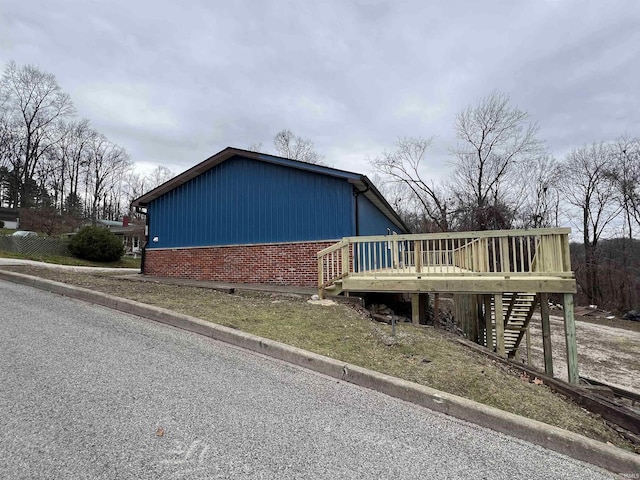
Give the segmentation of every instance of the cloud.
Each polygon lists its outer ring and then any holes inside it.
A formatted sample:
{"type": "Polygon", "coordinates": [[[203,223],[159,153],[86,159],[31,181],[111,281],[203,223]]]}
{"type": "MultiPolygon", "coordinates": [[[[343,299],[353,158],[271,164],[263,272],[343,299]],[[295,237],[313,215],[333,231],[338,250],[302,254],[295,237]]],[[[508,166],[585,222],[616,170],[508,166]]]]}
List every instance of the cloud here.
{"type": "Polygon", "coordinates": [[[118,123],[131,128],[142,128],[150,130],[164,130],[173,132],[178,131],[180,126],[176,117],[156,99],[152,99],[152,87],[147,85],[93,83],[84,85],[76,90],[74,98],[76,103],[93,118],[99,118],[106,123],[118,123]]]}
{"type": "Polygon", "coordinates": [[[613,138],[623,133],[640,136],[640,103],[636,80],[640,73],[640,3],[619,1],[601,2],[556,1],[510,2],[491,0],[482,3],[457,0],[449,2],[331,1],[327,2],[265,1],[211,2],[200,0],[178,3],[140,1],[32,0],[28,2],[4,2],[0,19],[0,65],[12,59],[21,64],[32,63],[56,75],[63,89],[70,93],[81,115],[90,118],[95,127],[128,150],[134,161],[167,165],[180,171],[229,145],[243,147],[260,142],[270,148],[274,134],[285,127],[314,142],[330,165],[370,173],[366,159],[392,147],[398,136],[436,136],[426,169],[432,175],[445,175],[451,158],[449,150],[456,142],[452,126],[457,112],[496,89],[510,94],[514,104],[531,114],[552,152],[559,156],[575,145],[613,138]]]}

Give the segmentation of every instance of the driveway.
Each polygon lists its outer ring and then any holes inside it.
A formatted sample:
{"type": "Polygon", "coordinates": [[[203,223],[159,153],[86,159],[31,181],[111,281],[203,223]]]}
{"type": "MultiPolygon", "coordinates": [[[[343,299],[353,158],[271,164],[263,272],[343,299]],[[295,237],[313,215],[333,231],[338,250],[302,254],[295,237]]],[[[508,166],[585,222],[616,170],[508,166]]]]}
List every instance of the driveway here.
{"type": "Polygon", "coordinates": [[[606,472],[548,450],[374,392],[160,324],[0,280],[0,470],[3,478],[194,479],[215,478],[414,479],[418,478],[491,479],[601,479],[614,477],[606,472]]]}

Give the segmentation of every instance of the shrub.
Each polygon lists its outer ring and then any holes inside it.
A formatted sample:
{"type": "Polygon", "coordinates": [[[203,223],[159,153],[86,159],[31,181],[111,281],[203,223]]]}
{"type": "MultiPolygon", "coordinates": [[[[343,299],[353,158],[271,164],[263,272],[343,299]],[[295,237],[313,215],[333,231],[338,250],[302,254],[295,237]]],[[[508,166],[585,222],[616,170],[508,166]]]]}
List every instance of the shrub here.
{"type": "Polygon", "coordinates": [[[2,222],[0,219],[0,229],[3,228],[4,228],[5,224],[3,220],[2,222]]]}
{"type": "Polygon", "coordinates": [[[119,260],[124,255],[124,247],[122,241],[114,234],[106,228],[92,226],[88,226],[83,228],[75,235],[71,239],[69,245],[69,250],[72,255],[79,258],[95,261],[106,262],[119,260]]]}

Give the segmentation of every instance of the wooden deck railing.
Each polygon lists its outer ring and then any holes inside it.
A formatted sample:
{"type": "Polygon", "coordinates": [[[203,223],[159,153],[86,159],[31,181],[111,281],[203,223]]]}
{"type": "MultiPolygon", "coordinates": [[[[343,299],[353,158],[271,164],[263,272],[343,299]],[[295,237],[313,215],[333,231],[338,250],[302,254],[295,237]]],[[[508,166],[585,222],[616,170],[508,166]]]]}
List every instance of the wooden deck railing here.
{"type": "Polygon", "coordinates": [[[569,228],[514,230],[406,235],[347,237],[338,243],[318,253],[318,287],[323,288],[348,275],[441,276],[543,276],[572,277],[568,244],[569,228]]]}

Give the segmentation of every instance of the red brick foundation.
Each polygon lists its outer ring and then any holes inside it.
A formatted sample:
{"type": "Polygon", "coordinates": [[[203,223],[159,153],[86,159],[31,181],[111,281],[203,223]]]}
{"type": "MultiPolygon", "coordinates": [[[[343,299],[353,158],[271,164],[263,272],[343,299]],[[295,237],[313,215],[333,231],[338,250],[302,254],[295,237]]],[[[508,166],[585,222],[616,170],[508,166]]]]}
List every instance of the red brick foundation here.
{"type": "Polygon", "coordinates": [[[234,283],[261,283],[313,287],[317,287],[318,283],[317,252],[337,242],[335,241],[317,242],[227,246],[172,249],[148,249],[146,252],[144,273],[152,276],[173,277],[234,283]]]}

